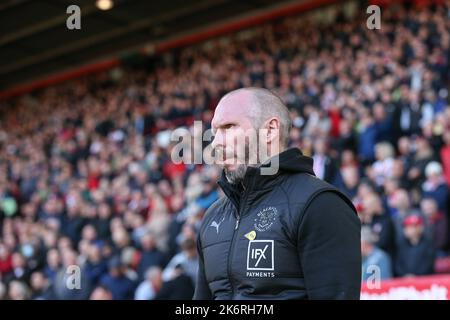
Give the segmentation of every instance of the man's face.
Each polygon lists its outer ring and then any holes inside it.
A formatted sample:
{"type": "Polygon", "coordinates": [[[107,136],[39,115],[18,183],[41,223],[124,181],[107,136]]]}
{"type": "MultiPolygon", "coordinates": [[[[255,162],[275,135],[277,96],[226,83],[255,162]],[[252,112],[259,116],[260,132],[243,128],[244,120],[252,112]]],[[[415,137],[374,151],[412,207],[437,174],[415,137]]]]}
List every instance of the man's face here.
{"type": "Polygon", "coordinates": [[[143,236],[141,240],[141,244],[144,250],[152,250],[155,246],[155,241],[152,235],[147,234],[143,236]]]}
{"type": "Polygon", "coordinates": [[[25,261],[23,257],[23,256],[18,253],[14,253],[12,257],[12,264],[14,268],[21,268],[25,266],[25,261]]]}
{"type": "Polygon", "coordinates": [[[325,141],[321,139],[317,139],[315,144],[314,145],[314,150],[316,154],[323,155],[326,153],[326,146],[325,141]]]}
{"type": "Polygon", "coordinates": [[[419,225],[421,224],[417,225],[409,225],[404,227],[404,233],[407,239],[408,238],[410,240],[417,239],[421,237],[423,233],[424,230],[423,225],[419,225]]]}
{"type": "MultiPolygon", "coordinates": [[[[258,132],[255,128],[255,124],[250,114],[252,102],[248,93],[241,92],[233,94],[222,99],[219,103],[215,111],[212,121],[212,129],[215,136],[212,142],[212,146],[219,155],[219,162],[223,167],[228,180],[232,183],[236,183],[242,180],[245,174],[249,161],[249,157],[257,155],[257,144],[256,144],[258,132]]],[[[249,164],[255,164],[251,160],[249,164]]]]}
{"type": "Polygon", "coordinates": [[[424,214],[428,217],[432,216],[437,210],[437,205],[434,199],[423,199],[421,202],[421,209],[424,214]]]}
{"type": "Polygon", "coordinates": [[[45,278],[44,278],[42,273],[38,272],[34,272],[31,277],[31,285],[34,290],[41,290],[45,285],[45,278]]]}
{"type": "Polygon", "coordinates": [[[112,296],[110,292],[100,287],[97,287],[92,293],[90,297],[90,300],[112,300],[112,296]]]}
{"type": "Polygon", "coordinates": [[[344,182],[347,186],[351,188],[355,187],[358,183],[359,178],[357,170],[352,167],[346,167],[342,172],[344,182]]]}
{"type": "Polygon", "coordinates": [[[371,252],[373,248],[373,245],[365,241],[362,241],[361,244],[361,253],[363,257],[367,257],[371,252]]]}
{"type": "Polygon", "coordinates": [[[400,210],[406,210],[410,207],[408,195],[404,190],[398,190],[394,195],[393,203],[393,207],[394,207],[400,210]]]}

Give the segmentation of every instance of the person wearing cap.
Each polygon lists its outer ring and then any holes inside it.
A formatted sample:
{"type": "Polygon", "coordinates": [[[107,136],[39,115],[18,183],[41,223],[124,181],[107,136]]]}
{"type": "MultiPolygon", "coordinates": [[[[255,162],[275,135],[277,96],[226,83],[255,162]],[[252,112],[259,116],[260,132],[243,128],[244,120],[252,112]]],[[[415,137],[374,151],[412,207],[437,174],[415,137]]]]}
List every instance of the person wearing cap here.
{"type": "Polygon", "coordinates": [[[431,240],[424,232],[424,218],[417,214],[413,214],[406,217],[403,222],[403,236],[399,237],[397,243],[395,259],[395,272],[396,276],[426,275],[433,273],[435,253],[435,249],[431,240]]]}

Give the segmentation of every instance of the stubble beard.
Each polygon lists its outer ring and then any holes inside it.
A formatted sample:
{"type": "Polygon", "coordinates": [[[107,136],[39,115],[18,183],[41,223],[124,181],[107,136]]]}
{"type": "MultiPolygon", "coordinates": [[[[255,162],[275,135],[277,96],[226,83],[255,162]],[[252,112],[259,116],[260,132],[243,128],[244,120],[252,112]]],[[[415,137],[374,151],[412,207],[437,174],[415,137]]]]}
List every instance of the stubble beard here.
{"type": "Polygon", "coordinates": [[[225,167],[224,169],[225,171],[225,175],[229,183],[233,184],[237,184],[241,183],[244,179],[248,166],[249,165],[243,164],[239,164],[235,170],[230,170],[225,167]]]}
{"type": "Polygon", "coordinates": [[[253,152],[257,152],[253,150],[250,150],[250,144],[246,142],[245,149],[245,156],[244,163],[238,164],[236,168],[237,169],[231,170],[226,167],[224,167],[225,175],[229,183],[234,184],[238,184],[243,182],[246,173],[249,166],[254,166],[258,164],[251,164],[249,163],[250,159],[250,153],[253,152]]]}

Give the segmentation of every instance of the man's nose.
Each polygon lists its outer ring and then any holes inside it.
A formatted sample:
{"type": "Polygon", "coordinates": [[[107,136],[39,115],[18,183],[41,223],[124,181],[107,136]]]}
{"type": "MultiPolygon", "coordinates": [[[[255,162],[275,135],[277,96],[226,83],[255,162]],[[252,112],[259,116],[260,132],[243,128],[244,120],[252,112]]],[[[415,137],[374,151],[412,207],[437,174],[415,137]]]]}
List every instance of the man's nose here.
{"type": "Polygon", "coordinates": [[[223,147],[224,145],[223,137],[222,133],[218,130],[214,136],[214,138],[212,142],[211,143],[212,148],[215,149],[220,148],[218,147],[223,147]]]}

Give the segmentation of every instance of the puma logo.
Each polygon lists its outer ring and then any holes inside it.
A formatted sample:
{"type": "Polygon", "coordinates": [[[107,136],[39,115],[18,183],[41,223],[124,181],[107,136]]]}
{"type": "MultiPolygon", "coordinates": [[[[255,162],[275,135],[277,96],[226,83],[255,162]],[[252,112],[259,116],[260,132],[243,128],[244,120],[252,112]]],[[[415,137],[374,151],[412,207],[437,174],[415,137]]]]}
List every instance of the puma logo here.
{"type": "Polygon", "coordinates": [[[219,233],[219,229],[220,225],[224,220],[225,217],[223,217],[219,222],[213,221],[212,222],[210,226],[213,227],[217,228],[216,229],[217,234],[219,233]]]}

